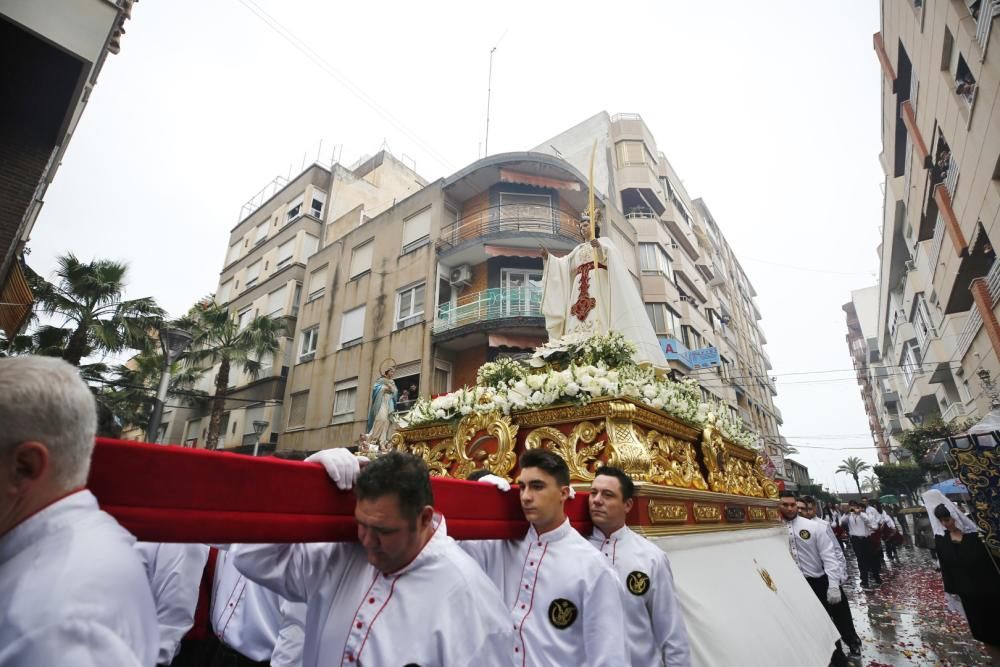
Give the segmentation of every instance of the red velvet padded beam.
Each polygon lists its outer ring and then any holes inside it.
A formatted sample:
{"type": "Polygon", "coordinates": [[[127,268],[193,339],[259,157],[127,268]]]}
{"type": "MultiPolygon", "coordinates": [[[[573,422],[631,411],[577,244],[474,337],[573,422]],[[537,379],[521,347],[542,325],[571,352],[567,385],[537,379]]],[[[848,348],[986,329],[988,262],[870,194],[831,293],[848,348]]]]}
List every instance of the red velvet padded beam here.
{"type": "MultiPolygon", "coordinates": [[[[320,465],[228,453],[98,438],[94,453],[88,485],[102,507],[141,540],[160,542],[206,542],[210,543],[355,541],[354,495],[337,490],[320,465]]],[[[432,481],[436,508],[446,517],[449,535],[457,539],[502,539],[522,537],[528,529],[519,505],[517,488],[505,494],[486,484],[434,477],[432,481]]],[[[567,503],[567,511],[574,526],[583,532],[591,529],[584,494],[567,503]]]]}

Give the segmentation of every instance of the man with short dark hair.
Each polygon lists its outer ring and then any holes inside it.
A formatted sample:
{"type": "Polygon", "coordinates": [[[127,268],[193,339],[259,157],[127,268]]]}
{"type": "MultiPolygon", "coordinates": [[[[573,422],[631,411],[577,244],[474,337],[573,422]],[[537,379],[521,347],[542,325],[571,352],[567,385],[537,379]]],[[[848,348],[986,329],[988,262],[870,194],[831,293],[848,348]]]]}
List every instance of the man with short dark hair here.
{"type": "Polygon", "coordinates": [[[289,600],[307,603],[303,667],[332,663],[344,665],[494,665],[508,653],[513,638],[509,617],[495,586],[446,533],[445,518],[435,511],[428,469],[424,461],[410,454],[394,451],[381,456],[359,471],[365,460],[339,448],[319,452],[308,459],[322,464],[339,489],[355,489],[359,543],[234,546],[236,567],[245,575],[289,600]]]}
{"type": "Polygon", "coordinates": [[[862,506],[858,501],[853,500],[849,502],[849,511],[841,520],[841,525],[847,529],[850,541],[857,560],[862,586],[867,589],[870,585],[870,578],[874,578],[875,582],[881,584],[880,573],[876,566],[876,558],[874,552],[874,546],[869,538],[872,532],[878,528],[878,523],[872,521],[866,512],[862,511],[862,506]]]}
{"type": "Polygon", "coordinates": [[[122,666],[155,665],[158,649],[158,627],[154,601],[140,556],[133,549],[135,538],[98,507],[98,501],[86,486],[98,419],[93,394],[81,378],[78,369],[59,359],[34,356],[0,358],[0,610],[0,666],[41,665],[122,666]]]}
{"type": "MultiPolygon", "coordinates": [[[[531,526],[523,539],[460,542],[497,584],[509,611],[516,638],[505,652],[510,664],[519,666],[586,665],[593,667],[619,667],[628,663],[620,585],[612,566],[571,525],[564,511],[564,504],[570,495],[570,477],[566,462],[556,454],[542,449],[530,449],[521,455],[519,480],[521,508],[531,526]]],[[[510,489],[509,483],[497,476],[487,476],[479,481],[494,484],[505,491],[510,489]]]]}
{"type": "MultiPolygon", "coordinates": [[[[796,495],[790,491],[782,491],[779,495],[779,508],[788,531],[789,547],[792,556],[807,581],[835,625],[834,607],[842,602],[842,591],[839,585],[839,567],[834,554],[835,547],[821,526],[815,522],[798,515],[798,505],[796,495]]],[[[839,639],[831,656],[831,664],[838,666],[847,665],[847,660],[842,651],[839,639]]]]}
{"type": "Polygon", "coordinates": [[[686,626],[675,592],[669,560],[665,552],[624,524],[634,502],[635,487],[631,478],[618,467],[605,466],[598,469],[592,483],[588,503],[594,528],[589,542],[608,558],[618,574],[622,584],[625,625],[632,664],[637,667],[660,665],[668,667],[685,667],[690,665],[690,651],[686,626]]]}

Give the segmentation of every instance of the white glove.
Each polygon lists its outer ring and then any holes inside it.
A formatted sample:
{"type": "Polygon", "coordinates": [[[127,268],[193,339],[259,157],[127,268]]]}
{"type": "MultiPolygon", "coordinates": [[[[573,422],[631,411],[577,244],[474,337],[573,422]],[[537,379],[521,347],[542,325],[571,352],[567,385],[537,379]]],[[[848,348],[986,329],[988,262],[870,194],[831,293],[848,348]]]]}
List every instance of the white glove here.
{"type": "Polygon", "coordinates": [[[841,593],[839,587],[829,587],[827,593],[826,597],[828,604],[833,605],[839,604],[842,599],[841,593]]]}
{"type": "Polygon", "coordinates": [[[340,490],[348,490],[352,488],[360,472],[361,467],[367,465],[369,461],[366,457],[356,456],[351,453],[345,448],[333,448],[322,450],[308,457],[305,461],[318,463],[322,465],[331,479],[340,490]]]}
{"type": "Polygon", "coordinates": [[[478,479],[477,481],[494,485],[500,490],[507,493],[511,488],[511,484],[505,479],[496,475],[488,474],[478,479]]]}
{"type": "Polygon", "coordinates": [[[573,500],[576,496],[576,492],[574,488],[570,485],[568,493],[568,498],[569,500],[573,500]]]}

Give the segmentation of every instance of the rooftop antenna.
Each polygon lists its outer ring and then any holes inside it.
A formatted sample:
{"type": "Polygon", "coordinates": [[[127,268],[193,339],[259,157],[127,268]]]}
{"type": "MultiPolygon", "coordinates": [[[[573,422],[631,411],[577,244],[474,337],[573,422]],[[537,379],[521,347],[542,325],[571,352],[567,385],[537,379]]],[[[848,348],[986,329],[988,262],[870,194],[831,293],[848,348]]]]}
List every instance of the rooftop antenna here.
{"type": "Polygon", "coordinates": [[[488,155],[488,141],[490,117],[491,92],[493,55],[497,48],[497,46],[493,46],[490,51],[489,65],[488,84],[487,106],[486,119],[486,129],[484,151],[484,157],[488,155]]]}

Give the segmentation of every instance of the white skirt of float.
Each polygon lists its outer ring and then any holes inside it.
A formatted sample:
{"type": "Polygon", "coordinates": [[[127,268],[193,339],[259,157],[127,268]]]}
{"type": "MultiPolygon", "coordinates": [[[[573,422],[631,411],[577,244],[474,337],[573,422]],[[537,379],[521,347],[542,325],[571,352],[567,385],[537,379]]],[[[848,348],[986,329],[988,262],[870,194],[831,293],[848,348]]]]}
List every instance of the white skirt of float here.
{"type": "Polygon", "coordinates": [[[690,641],[692,665],[714,667],[730,665],[771,667],[788,665],[826,667],[840,637],[829,616],[791,557],[786,528],[736,530],[652,538],[655,544],[668,553],[679,601],[684,613],[690,641]]]}

